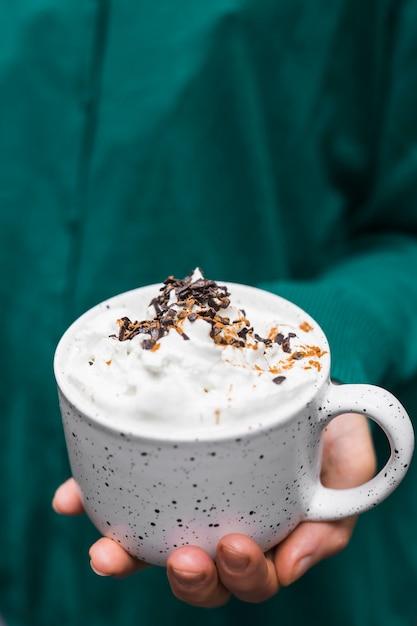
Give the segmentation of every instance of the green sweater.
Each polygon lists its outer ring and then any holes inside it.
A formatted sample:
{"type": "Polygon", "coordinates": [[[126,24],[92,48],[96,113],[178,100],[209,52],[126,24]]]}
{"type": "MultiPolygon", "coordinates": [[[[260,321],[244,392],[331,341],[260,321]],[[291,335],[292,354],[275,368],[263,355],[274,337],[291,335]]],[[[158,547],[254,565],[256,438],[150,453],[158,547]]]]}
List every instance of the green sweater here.
{"type": "MultiPolygon", "coordinates": [[[[233,599],[220,610],[190,608],[172,597],[162,568],[152,568],[125,581],[98,578],[89,568],[88,548],[98,535],[86,518],[60,518],[49,506],[55,488],[69,473],[52,369],[53,349],[69,322],[92,305],[121,291],[164,279],[169,273],[182,277],[198,264],[209,277],[264,286],[297,302],[314,316],[329,336],[333,354],[333,376],[344,382],[372,382],[391,389],[417,420],[417,2],[396,0],[209,0],[116,0],[2,0],[0,26],[0,247],[1,320],[0,469],[2,503],[0,521],[0,610],[9,626],[153,626],[157,624],[215,626],[258,624],[264,626],[412,626],[417,623],[417,470],[415,462],[401,486],[385,503],[361,517],[349,547],[264,604],[249,606],[233,599]]],[[[381,457],[387,452],[383,437],[375,433],[381,457]]]]}

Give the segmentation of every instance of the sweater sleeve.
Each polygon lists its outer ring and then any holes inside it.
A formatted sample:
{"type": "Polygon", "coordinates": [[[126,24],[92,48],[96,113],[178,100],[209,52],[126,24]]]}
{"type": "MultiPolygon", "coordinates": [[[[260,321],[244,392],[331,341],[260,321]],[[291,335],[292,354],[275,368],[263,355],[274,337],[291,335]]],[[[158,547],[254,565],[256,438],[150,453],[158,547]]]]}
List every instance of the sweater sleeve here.
{"type": "Polygon", "coordinates": [[[269,283],[261,286],[293,301],[311,314],[322,327],[328,337],[332,354],[332,376],[343,382],[370,382],[391,388],[417,374],[417,85],[415,79],[417,63],[417,10],[415,2],[400,3],[401,8],[395,16],[393,44],[389,60],[384,65],[384,71],[387,76],[384,102],[378,104],[378,130],[372,161],[372,181],[367,199],[347,216],[349,233],[346,253],[313,278],[306,281],[294,279],[269,283]]]}

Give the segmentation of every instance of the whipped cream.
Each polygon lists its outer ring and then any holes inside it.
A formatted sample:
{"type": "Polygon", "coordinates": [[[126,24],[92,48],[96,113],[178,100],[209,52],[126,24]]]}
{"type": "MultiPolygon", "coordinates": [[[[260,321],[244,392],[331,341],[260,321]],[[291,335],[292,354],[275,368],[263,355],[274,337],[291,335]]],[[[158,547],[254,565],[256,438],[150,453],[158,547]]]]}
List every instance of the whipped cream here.
{"type": "Polygon", "coordinates": [[[238,285],[225,286],[206,280],[200,270],[196,270],[183,280],[169,277],[151,299],[144,302],[141,289],[123,294],[98,307],[79,321],[71,343],[65,370],[66,379],[75,394],[88,402],[93,414],[114,422],[120,419],[125,425],[139,422],[144,425],[185,430],[214,429],[241,420],[250,428],[260,424],[264,408],[278,408],[295,400],[320,377],[323,362],[327,357],[327,345],[319,328],[315,328],[312,320],[295,307],[297,316],[291,308],[280,310],[280,298],[250,287],[245,302],[238,285]],[[256,297],[263,293],[274,302],[266,306],[256,297]]]}

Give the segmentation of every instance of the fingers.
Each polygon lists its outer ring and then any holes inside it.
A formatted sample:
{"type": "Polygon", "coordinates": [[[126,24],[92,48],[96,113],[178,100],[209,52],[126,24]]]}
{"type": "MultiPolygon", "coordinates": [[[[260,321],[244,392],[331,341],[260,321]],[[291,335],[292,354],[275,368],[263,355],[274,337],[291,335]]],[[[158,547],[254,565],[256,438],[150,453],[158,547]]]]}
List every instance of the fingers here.
{"type": "Polygon", "coordinates": [[[73,478],[71,478],[58,487],[53,497],[52,504],[53,508],[57,513],[67,515],[78,515],[84,513],[84,508],[82,502],[82,498],[77,484],[73,478]]]}
{"type": "Polygon", "coordinates": [[[230,594],[220,582],[214,561],[199,547],[186,547],[176,549],[169,557],[167,564],[167,574],[173,594],[179,599],[194,606],[212,608],[223,605],[229,598],[230,594]]]}
{"type": "MultiPolygon", "coordinates": [[[[123,550],[119,544],[108,538],[101,538],[90,548],[90,564],[95,573],[102,576],[111,576],[119,578],[124,578],[145,568],[146,564],[135,559],[123,550]]],[[[72,477],[57,488],[52,503],[54,510],[58,513],[66,515],[76,515],[84,513],[81,494],[77,484],[72,477]]]]}
{"type": "MultiPolygon", "coordinates": [[[[376,467],[375,453],[367,420],[363,415],[350,414],[340,416],[332,421],[325,430],[321,479],[325,486],[337,489],[348,488],[364,483],[374,475],[376,467]]],[[[318,562],[339,552],[347,546],[354,529],[356,516],[331,522],[306,522],[297,527],[276,549],[274,559],[280,583],[285,586],[291,584],[318,562]]]]}
{"type": "Polygon", "coordinates": [[[279,586],[274,564],[270,559],[266,558],[258,546],[249,538],[239,534],[232,534],[223,538],[218,545],[215,565],[205,552],[198,548],[185,547],[175,551],[169,558],[167,570],[168,576],[174,595],[181,600],[193,605],[210,608],[224,604],[232,594],[242,600],[253,603],[260,602],[269,598],[277,592],[279,586]]]}
{"type": "Polygon", "coordinates": [[[221,540],[218,547],[216,561],[221,581],[231,592],[235,596],[244,601],[254,603],[261,602],[273,596],[278,591],[279,585],[274,562],[265,556],[257,544],[245,536],[238,534],[231,534],[221,540]]]}
{"type": "Polygon", "coordinates": [[[326,427],[323,438],[323,459],[321,475],[321,480],[325,486],[338,489],[353,487],[362,484],[374,476],[376,469],[376,456],[368,421],[362,414],[348,414],[337,417],[326,427]]]}
{"type": "Polygon", "coordinates": [[[101,576],[111,576],[117,578],[124,578],[144,569],[149,566],[131,556],[116,542],[111,539],[102,537],[90,549],[90,564],[94,572],[101,576]]]}
{"type": "Polygon", "coordinates": [[[332,522],[306,522],[299,525],[275,550],[274,561],[278,577],[281,585],[286,586],[290,585],[303,575],[313,566],[322,560],[334,555],[346,547],[351,537],[357,517],[352,517],[332,522]]]}
{"type": "Polygon", "coordinates": [[[331,522],[306,522],[299,525],[290,536],[277,547],[272,558],[266,557],[255,543],[247,537],[239,534],[232,534],[225,537],[220,541],[217,551],[215,565],[205,552],[198,548],[187,547],[176,550],[169,558],[167,572],[173,593],[179,599],[195,606],[210,608],[224,604],[232,594],[243,601],[253,603],[261,602],[275,595],[280,587],[292,584],[316,563],[333,555],[345,548],[349,541],[356,521],[355,517],[331,522]]]}

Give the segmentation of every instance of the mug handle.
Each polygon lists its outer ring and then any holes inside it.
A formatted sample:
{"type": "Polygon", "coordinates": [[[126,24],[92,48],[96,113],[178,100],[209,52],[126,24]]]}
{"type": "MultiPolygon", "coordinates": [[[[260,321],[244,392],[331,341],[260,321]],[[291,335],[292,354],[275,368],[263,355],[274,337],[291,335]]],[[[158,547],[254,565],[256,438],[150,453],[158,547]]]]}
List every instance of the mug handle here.
{"type": "Polygon", "coordinates": [[[414,433],[410,418],[402,405],[391,393],[377,386],[361,384],[345,384],[339,385],[330,383],[328,393],[321,411],[320,424],[323,430],[328,423],[340,414],[353,413],[360,413],[373,420],[383,430],[389,441],[391,452],[388,461],[376,476],[362,485],[346,489],[333,489],[325,487],[318,481],[312,498],[307,506],[304,519],[314,521],[333,520],[358,514],[370,509],[380,503],[394,491],[406,474],[414,450],[414,433]]]}

